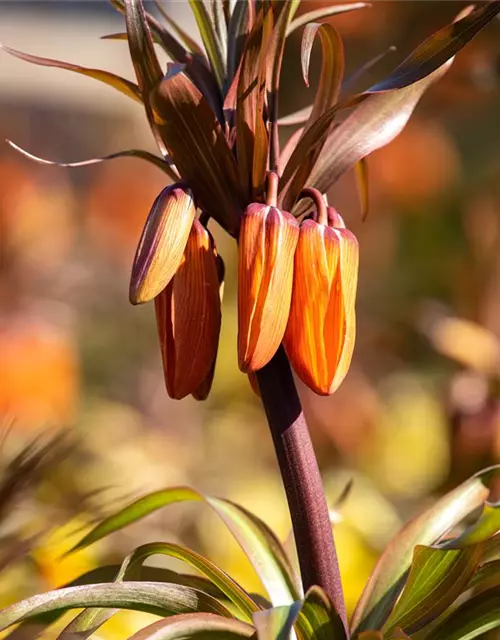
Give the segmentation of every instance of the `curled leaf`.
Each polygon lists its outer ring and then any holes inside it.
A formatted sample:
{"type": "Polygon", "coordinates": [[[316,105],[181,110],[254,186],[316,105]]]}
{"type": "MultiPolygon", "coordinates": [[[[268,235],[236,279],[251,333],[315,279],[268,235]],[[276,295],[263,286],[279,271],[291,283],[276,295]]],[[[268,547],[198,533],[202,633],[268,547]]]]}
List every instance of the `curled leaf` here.
{"type": "Polygon", "coordinates": [[[287,37],[296,30],[309,23],[337,15],[365,8],[372,6],[371,3],[365,2],[358,2],[339,5],[333,5],[322,7],[318,9],[304,13],[291,22],[287,30],[287,37]]]}
{"type": "Polygon", "coordinates": [[[189,640],[193,639],[214,640],[239,640],[251,637],[255,635],[254,627],[239,621],[227,619],[211,614],[195,613],[197,614],[182,614],[163,620],[157,621],[131,636],[128,640],[189,640]]]}

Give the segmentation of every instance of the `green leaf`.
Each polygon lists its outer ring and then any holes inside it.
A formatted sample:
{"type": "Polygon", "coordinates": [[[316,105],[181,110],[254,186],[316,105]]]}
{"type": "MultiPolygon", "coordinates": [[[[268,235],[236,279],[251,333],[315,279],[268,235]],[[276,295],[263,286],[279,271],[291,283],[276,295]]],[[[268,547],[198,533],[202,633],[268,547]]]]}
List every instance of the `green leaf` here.
{"type": "Polygon", "coordinates": [[[419,630],[437,618],[448,609],[464,590],[476,570],[482,554],[482,545],[476,545],[461,549],[454,549],[450,550],[421,546],[417,546],[415,550],[409,576],[402,593],[383,628],[387,634],[399,626],[410,634],[419,630]]]}
{"type": "Polygon", "coordinates": [[[167,74],[156,91],[151,94],[152,105],[155,112],[156,125],[182,178],[190,184],[200,207],[232,233],[237,233],[240,212],[243,207],[243,198],[239,184],[237,165],[219,124],[213,112],[202,94],[182,72],[182,66],[170,64],[167,74]]]}
{"type": "Polygon", "coordinates": [[[203,593],[187,587],[151,582],[122,582],[124,583],[101,584],[64,588],[37,595],[10,606],[0,611],[0,631],[14,624],[44,613],[86,607],[100,607],[138,610],[162,616],[168,616],[180,613],[196,612],[200,611],[212,613],[231,618],[230,612],[214,598],[203,593]]]}
{"type": "Polygon", "coordinates": [[[218,37],[215,25],[203,1],[204,0],[188,0],[199,30],[207,55],[220,88],[224,86],[226,72],[225,65],[226,67],[225,53],[218,37]]]}
{"type": "Polygon", "coordinates": [[[362,2],[339,5],[332,5],[323,7],[303,14],[291,22],[287,30],[286,37],[290,36],[293,32],[306,24],[337,15],[357,10],[371,6],[372,3],[362,2]]]}
{"type": "Polygon", "coordinates": [[[473,545],[491,538],[500,532],[500,504],[485,503],[479,518],[458,537],[442,545],[444,548],[461,548],[466,546],[473,545]]]}
{"type": "Polygon", "coordinates": [[[157,542],[143,545],[135,550],[126,560],[123,564],[120,573],[120,577],[124,577],[137,566],[141,566],[146,559],[154,555],[164,555],[182,560],[198,571],[211,582],[233,603],[246,621],[252,623],[252,614],[260,609],[243,588],[215,564],[188,548],[172,543],[157,542]]]}
{"type": "MultiPolygon", "coordinates": [[[[154,555],[164,555],[182,560],[197,570],[215,586],[219,592],[235,605],[236,611],[242,619],[248,623],[252,623],[252,614],[260,608],[237,583],[218,567],[202,556],[189,549],[173,543],[149,543],[138,548],[126,558],[115,578],[115,582],[140,578],[144,561],[154,555]]],[[[72,634],[78,634],[78,637],[87,638],[108,620],[115,612],[108,609],[87,609],[69,624],[65,631],[70,639],[72,634]]],[[[62,635],[61,640],[67,636],[62,635]]]]}
{"type": "Polygon", "coordinates": [[[367,158],[364,158],[355,164],[355,171],[357,187],[361,206],[361,217],[364,222],[367,219],[369,211],[369,189],[368,166],[367,158]]]}
{"type": "Polygon", "coordinates": [[[301,602],[295,602],[289,605],[276,607],[258,612],[253,615],[254,623],[257,633],[258,640],[289,640],[290,635],[301,608],[301,602]]]}
{"type": "Polygon", "coordinates": [[[205,502],[211,506],[226,525],[250,560],[274,604],[288,604],[301,598],[299,588],[295,583],[295,577],[284,552],[276,537],[262,521],[242,508],[228,501],[205,496],[187,487],[176,487],[146,495],[103,521],[81,540],[72,550],[81,549],[136,521],[165,506],[179,502],[190,501],[205,502]]]}
{"type": "Polygon", "coordinates": [[[432,635],[428,640],[469,640],[481,636],[487,632],[500,627],[500,588],[494,588],[472,598],[459,607],[443,620],[439,626],[433,629],[432,635]]]}
{"type": "Polygon", "coordinates": [[[134,149],[117,152],[104,156],[83,161],[69,163],[63,162],[52,161],[32,154],[10,140],[5,140],[9,145],[26,157],[41,164],[53,165],[63,167],[68,167],[73,168],[87,166],[118,158],[133,157],[147,161],[159,168],[174,180],[178,180],[178,176],[167,161],[147,151],[134,149]]]}
{"type": "Polygon", "coordinates": [[[1,44],[0,49],[1,49],[13,56],[37,65],[64,69],[70,71],[93,78],[116,89],[125,95],[142,104],[142,97],[138,86],[134,83],[113,73],[98,69],[83,67],[78,65],[25,53],[1,44]]]}
{"type": "Polygon", "coordinates": [[[310,638],[316,640],[346,640],[346,634],[343,623],[338,613],[334,609],[324,592],[318,587],[312,587],[307,593],[302,604],[301,610],[297,618],[296,627],[300,631],[303,638],[310,638]]]}
{"type": "Polygon", "coordinates": [[[394,603],[403,586],[405,575],[411,564],[414,548],[418,545],[431,545],[437,542],[468,515],[483,504],[489,494],[487,483],[498,474],[500,467],[492,467],[479,473],[437,501],[430,509],[410,520],[384,550],[363,592],[352,618],[351,626],[356,632],[379,627],[385,622],[394,603]]]}
{"type": "Polygon", "coordinates": [[[210,614],[195,613],[197,614],[181,614],[168,619],[158,621],[141,630],[129,638],[129,640],[189,640],[193,638],[201,640],[237,640],[254,636],[255,628],[240,621],[226,619],[210,614]]]}
{"type": "Polygon", "coordinates": [[[199,55],[202,59],[206,59],[204,51],[192,37],[171,17],[167,13],[159,0],[155,0],[155,4],[164,20],[174,31],[184,43],[187,48],[193,53],[199,55]]]}

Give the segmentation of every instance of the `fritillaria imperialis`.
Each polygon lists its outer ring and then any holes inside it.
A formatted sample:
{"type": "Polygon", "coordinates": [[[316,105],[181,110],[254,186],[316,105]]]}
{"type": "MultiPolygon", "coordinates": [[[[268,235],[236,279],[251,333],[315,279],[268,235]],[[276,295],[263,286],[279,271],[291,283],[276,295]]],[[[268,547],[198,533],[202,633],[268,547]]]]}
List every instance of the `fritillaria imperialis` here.
{"type": "Polygon", "coordinates": [[[341,216],[324,201],[329,188],[345,173],[355,168],[366,204],[366,156],[392,141],[403,129],[423,93],[449,70],[454,55],[500,12],[500,1],[467,8],[454,21],[426,40],[387,77],[361,93],[345,97],[343,43],[334,25],[324,20],[344,12],[363,10],[369,3],[334,4],[310,11],[300,0],[188,0],[199,30],[200,41],[195,40],[158,6],[163,22],[145,10],[142,0],[110,0],[125,17],[126,31],[106,37],[128,42],[137,82],[107,72],[43,58],[2,47],[10,54],[39,65],[63,68],[103,81],[143,106],[161,156],[137,149],[120,152],[107,157],[134,156],[150,161],[164,171],[169,183],[153,205],[140,240],[132,272],[129,297],[134,305],[154,300],[167,390],[172,397],[207,397],[214,370],[221,317],[223,265],[207,227],[213,221],[238,242],[239,367],[257,382],[272,434],[290,506],[304,590],[316,584],[323,588],[347,627],[333,538],[321,481],[289,364],[306,384],[318,394],[332,394],[347,373],[354,345],[358,246],[355,238],[346,228],[341,216]],[[302,32],[301,63],[304,80],[308,84],[310,54],[317,35],[321,45],[323,62],[311,107],[283,118],[279,108],[280,81],[286,41],[302,32]],[[281,133],[290,125],[298,127],[280,150],[281,133]],[[159,62],[156,47],[161,47],[170,59],[165,69],[159,62]]]}

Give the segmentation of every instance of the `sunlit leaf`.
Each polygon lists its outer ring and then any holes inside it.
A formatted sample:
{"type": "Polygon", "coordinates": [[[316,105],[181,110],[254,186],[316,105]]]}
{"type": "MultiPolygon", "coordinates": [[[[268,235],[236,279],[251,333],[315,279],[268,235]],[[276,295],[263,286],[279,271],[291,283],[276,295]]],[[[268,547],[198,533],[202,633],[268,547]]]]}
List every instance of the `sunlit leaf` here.
{"type": "Polygon", "coordinates": [[[162,17],[184,43],[187,48],[193,53],[205,58],[205,54],[202,48],[198,44],[166,11],[162,4],[159,0],[155,0],[155,4],[159,11],[162,17]]]}
{"type": "Polygon", "coordinates": [[[226,73],[226,64],[225,53],[217,34],[214,22],[207,9],[203,0],[188,0],[197,24],[207,55],[212,67],[213,72],[221,88],[223,87],[226,73]]]}
{"type": "Polygon", "coordinates": [[[301,608],[301,602],[295,602],[287,606],[281,606],[257,612],[253,615],[254,623],[257,633],[258,640],[288,640],[293,627],[301,608]]]}
{"type": "Polygon", "coordinates": [[[386,50],[370,59],[343,81],[342,90],[344,93],[350,90],[365,74],[376,66],[376,65],[390,54],[396,52],[397,48],[393,45],[392,45],[386,49],[386,50]]]}
{"type": "Polygon", "coordinates": [[[291,22],[287,30],[287,37],[296,30],[310,22],[313,22],[337,15],[357,10],[371,6],[372,3],[362,2],[339,5],[335,5],[325,6],[315,10],[304,13],[291,22]]]}
{"type": "Polygon", "coordinates": [[[142,102],[141,93],[138,86],[134,83],[113,73],[98,69],[89,68],[78,65],[25,53],[9,47],[0,44],[0,48],[13,56],[37,65],[64,69],[70,71],[93,78],[116,89],[125,95],[140,103],[142,102]]]}
{"type": "Polygon", "coordinates": [[[487,632],[500,627],[500,588],[495,588],[488,591],[481,593],[467,601],[455,610],[440,623],[440,625],[432,630],[432,640],[469,640],[481,636],[487,632]]]}
{"type": "Polygon", "coordinates": [[[279,118],[278,123],[281,126],[293,126],[306,123],[309,118],[312,110],[312,104],[297,111],[285,116],[279,118]]]}
{"type": "Polygon", "coordinates": [[[339,615],[334,609],[324,592],[318,587],[312,587],[307,593],[303,601],[301,609],[296,622],[296,627],[301,633],[301,637],[317,640],[346,640],[346,634],[343,623],[339,615]]]}
{"type": "Polygon", "coordinates": [[[369,211],[369,189],[368,166],[367,158],[362,158],[355,166],[355,170],[356,180],[360,202],[361,208],[361,217],[364,222],[367,219],[369,211]]]}
{"type": "Polygon", "coordinates": [[[248,0],[244,0],[236,3],[229,22],[228,31],[227,77],[228,88],[232,82],[240,63],[246,40],[251,28],[249,10],[249,4],[248,0]]]}
{"type": "Polygon", "coordinates": [[[73,550],[81,549],[138,520],[161,508],[174,503],[188,501],[206,501],[223,521],[245,552],[261,580],[274,604],[288,604],[301,598],[292,569],[280,544],[268,527],[260,520],[243,509],[225,500],[207,497],[187,487],[178,487],[152,493],[138,500],[102,522],[89,533],[82,540],[73,550]]]}
{"type": "Polygon", "coordinates": [[[291,135],[282,149],[280,153],[280,156],[278,164],[278,174],[281,175],[297,144],[299,140],[303,133],[303,128],[298,129],[291,135]]]}
{"type": "Polygon", "coordinates": [[[41,164],[53,165],[57,166],[74,168],[87,166],[118,158],[133,157],[148,161],[166,173],[172,180],[177,180],[178,176],[172,167],[167,161],[147,151],[134,149],[117,152],[104,156],[90,159],[83,161],[69,163],[65,162],[52,161],[35,155],[27,151],[12,141],[6,140],[9,145],[24,156],[41,164]]]}
{"type": "Polygon", "coordinates": [[[477,521],[465,530],[463,534],[443,546],[447,548],[461,548],[484,541],[494,536],[500,532],[500,504],[486,504],[483,507],[481,514],[477,521]]]}
{"type": "Polygon", "coordinates": [[[242,207],[242,198],[235,159],[227,143],[217,119],[202,94],[184,74],[181,66],[170,65],[167,74],[151,97],[156,119],[156,125],[181,176],[190,184],[200,206],[213,218],[235,233],[239,223],[239,212],[242,207]]]}
{"type": "Polygon", "coordinates": [[[457,53],[495,17],[500,11],[500,1],[492,1],[473,11],[468,15],[441,29],[426,40],[386,78],[372,87],[370,91],[383,91],[403,88],[429,75],[457,53]]]}
{"type": "MultiPolygon", "coordinates": [[[[282,206],[290,210],[306,182],[322,192],[326,192],[341,176],[363,158],[393,140],[403,129],[420,98],[427,88],[447,71],[453,56],[485,26],[500,10],[500,3],[494,2],[474,11],[433,36],[419,47],[387,78],[364,93],[348,100],[338,107],[357,105],[350,115],[331,132],[331,126],[337,113],[336,106],[329,110],[307,130],[299,143],[286,168],[280,186],[282,206]],[[304,160],[318,145],[322,145],[322,152],[309,175],[299,170],[304,160]]],[[[294,210],[297,215],[304,211],[304,204],[294,210]]]]}
{"type": "Polygon", "coordinates": [[[162,616],[201,611],[217,614],[228,618],[232,616],[225,607],[212,597],[188,587],[152,582],[122,582],[124,583],[97,584],[59,589],[25,599],[0,611],[0,631],[12,625],[38,615],[49,612],[86,607],[100,607],[138,610],[162,616]]]}
{"type": "Polygon", "coordinates": [[[414,548],[418,545],[430,545],[435,543],[469,514],[482,505],[489,495],[488,483],[499,471],[500,467],[492,467],[476,475],[440,499],[428,510],[409,521],[385,549],[374,570],[359,601],[351,622],[352,628],[358,631],[379,628],[386,620],[394,602],[403,586],[405,574],[410,567],[414,548]]]}
{"type": "Polygon", "coordinates": [[[279,13],[276,7],[272,8],[277,16],[271,38],[269,47],[267,71],[267,79],[269,94],[270,147],[270,170],[276,170],[278,165],[279,154],[279,138],[278,129],[279,107],[279,92],[281,72],[285,47],[287,29],[299,6],[301,0],[290,0],[285,3],[279,3],[279,13]]]}
{"type": "Polygon", "coordinates": [[[255,632],[254,627],[237,620],[231,620],[210,614],[183,614],[172,617],[166,620],[159,620],[131,636],[128,640],[188,640],[192,638],[202,640],[237,640],[254,636],[255,632]]]}
{"type": "Polygon", "coordinates": [[[449,550],[420,546],[416,547],[409,576],[401,595],[383,628],[385,632],[392,632],[396,627],[400,627],[410,634],[417,631],[446,611],[451,604],[456,600],[465,588],[475,571],[481,558],[482,550],[482,545],[474,545],[466,548],[449,550]]]}
{"type": "Polygon", "coordinates": [[[244,53],[238,79],[236,117],[236,141],[240,179],[245,191],[246,196],[251,202],[255,198],[254,194],[264,182],[267,165],[268,138],[263,116],[264,108],[266,80],[266,57],[272,33],[272,11],[261,11],[249,37],[244,53]]]}

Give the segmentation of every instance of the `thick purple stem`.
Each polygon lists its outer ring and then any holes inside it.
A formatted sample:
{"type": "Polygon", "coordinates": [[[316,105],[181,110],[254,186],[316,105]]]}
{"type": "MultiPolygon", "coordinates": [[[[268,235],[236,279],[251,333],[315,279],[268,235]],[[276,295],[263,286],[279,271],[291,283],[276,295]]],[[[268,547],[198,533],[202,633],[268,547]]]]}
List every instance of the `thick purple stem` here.
{"type": "Polygon", "coordinates": [[[319,585],[329,597],[342,619],[347,630],[347,620],[336,551],[328,509],[316,458],[285,350],[281,346],[273,359],[257,373],[262,400],[270,427],[280,469],[288,501],[299,561],[304,592],[313,585],[319,585]]]}

